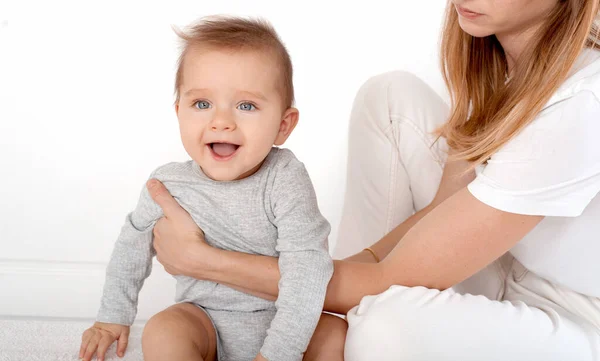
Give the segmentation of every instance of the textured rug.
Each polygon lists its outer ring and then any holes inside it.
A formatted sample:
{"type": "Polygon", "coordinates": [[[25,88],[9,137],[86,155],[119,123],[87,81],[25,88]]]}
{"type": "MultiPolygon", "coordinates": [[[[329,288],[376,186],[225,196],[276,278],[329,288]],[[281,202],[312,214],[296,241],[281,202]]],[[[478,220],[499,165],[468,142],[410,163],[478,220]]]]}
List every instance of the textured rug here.
{"type": "MultiPolygon", "coordinates": [[[[82,332],[92,325],[93,321],[73,320],[45,320],[23,319],[0,319],[0,361],[77,361],[82,332]]],[[[141,345],[141,337],[143,325],[137,325],[132,326],[127,350],[123,358],[116,357],[116,343],[110,346],[105,361],[143,361],[141,345]]]]}

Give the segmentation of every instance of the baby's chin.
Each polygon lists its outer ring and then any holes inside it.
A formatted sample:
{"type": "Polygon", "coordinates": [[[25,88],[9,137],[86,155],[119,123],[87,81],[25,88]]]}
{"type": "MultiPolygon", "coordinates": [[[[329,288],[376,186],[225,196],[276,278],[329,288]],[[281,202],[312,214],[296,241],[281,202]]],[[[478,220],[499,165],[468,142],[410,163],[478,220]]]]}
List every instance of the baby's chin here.
{"type": "Polygon", "coordinates": [[[242,178],[242,174],[237,172],[233,172],[230,170],[224,170],[226,169],[221,170],[206,168],[200,164],[201,169],[207,177],[215,181],[234,181],[242,178]]]}
{"type": "Polygon", "coordinates": [[[241,172],[238,170],[234,170],[230,167],[226,167],[221,168],[212,166],[203,165],[202,163],[198,163],[198,164],[205,175],[209,178],[215,181],[221,181],[225,182],[230,181],[234,181],[249,177],[250,176],[256,172],[248,169],[241,172]]]}

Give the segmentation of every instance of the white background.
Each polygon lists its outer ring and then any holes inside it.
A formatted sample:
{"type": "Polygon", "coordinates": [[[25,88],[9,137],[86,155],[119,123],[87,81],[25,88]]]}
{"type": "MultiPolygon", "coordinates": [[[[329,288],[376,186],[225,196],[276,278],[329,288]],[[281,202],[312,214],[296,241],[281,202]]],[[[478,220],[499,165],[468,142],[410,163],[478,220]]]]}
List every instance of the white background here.
{"type": "MultiPolygon", "coordinates": [[[[313,180],[322,211],[332,224],[331,247],[335,243],[343,198],[346,161],[347,122],[355,92],[366,79],[381,72],[402,69],[416,73],[440,92],[444,91],[438,65],[438,42],[445,0],[411,1],[407,0],[355,2],[311,1],[140,1],[62,1],[0,0],[0,316],[94,317],[99,303],[105,266],[125,216],[132,209],[150,172],[161,164],[189,159],[180,143],[173,103],[173,84],[178,41],[170,25],[183,26],[200,17],[213,14],[260,16],[272,22],[289,49],[295,69],[295,89],[301,116],[299,125],[286,145],[305,163],[313,180]]],[[[173,281],[158,265],[142,293],[139,318],[143,319],[173,302],[173,281]]]]}

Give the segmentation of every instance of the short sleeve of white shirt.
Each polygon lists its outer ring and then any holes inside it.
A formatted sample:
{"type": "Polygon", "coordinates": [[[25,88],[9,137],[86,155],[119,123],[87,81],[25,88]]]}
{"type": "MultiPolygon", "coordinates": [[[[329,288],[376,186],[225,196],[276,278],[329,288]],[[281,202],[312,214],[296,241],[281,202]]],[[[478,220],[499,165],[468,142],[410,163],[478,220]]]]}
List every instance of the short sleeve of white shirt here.
{"type": "Polygon", "coordinates": [[[600,101],[594,91],[582,90],[572,96],[551,105],[544,109],[537,118],[491,157],[486,165],[477,170],[477,177],[468,187],[471,194],[484,203],[497,209],[512,213],[532,215],[574,217],[579,216],[590,202],[600,191],[600,101]]]}

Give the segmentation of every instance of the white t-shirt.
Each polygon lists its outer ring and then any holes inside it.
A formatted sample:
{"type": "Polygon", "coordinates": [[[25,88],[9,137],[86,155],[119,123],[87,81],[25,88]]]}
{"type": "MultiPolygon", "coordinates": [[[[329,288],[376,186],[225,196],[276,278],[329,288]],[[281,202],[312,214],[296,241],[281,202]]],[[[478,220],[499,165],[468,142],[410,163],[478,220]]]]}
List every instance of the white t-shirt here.
{"type": "Polygon", "coordinates": [[[519,214],[547,216],[511,250],[512,255],[531,271],[548,280],[589,296],[600,297],[600,52],[586,49],[581,55],[571,77],[565,81],[535,120],[491,157],[487,164],[477,169],[477,177],[467,188],[480,201],[499,210],[519,214]]]}

